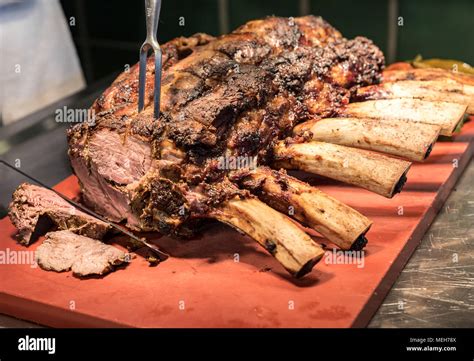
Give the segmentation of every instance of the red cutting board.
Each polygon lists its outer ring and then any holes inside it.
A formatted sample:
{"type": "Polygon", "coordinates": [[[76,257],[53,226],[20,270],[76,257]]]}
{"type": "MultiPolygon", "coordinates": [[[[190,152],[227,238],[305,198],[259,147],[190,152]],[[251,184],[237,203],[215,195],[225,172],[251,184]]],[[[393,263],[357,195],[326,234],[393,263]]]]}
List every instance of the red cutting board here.
{"type": "MultiPolygon", "coordinates": [[[[438,142],[426,163],[414,165],[409,173],[409,180],[402,193],[389,200],[364,190],[304,175],[307,180],[319,184],[321,189],[371,218],[375,222],[368,235],[369,241],[362,269],[355,264],[335,265],[327,264],[324,259],[316,265],[312,273],[300,280],[293,280],[273,258],[269,256],[250,239],[223,225],[212,226],[201,238],[189,241],[178,241],[163,237],[156,241],[174,257],[151,269],[145,260],[139,257],[126,267],[99,279],[77,279],[69,273],[47,272],[29,265],[0,265],[0,312],[46,325],[60,327],[130,326],[135,327],[336,327],[365,326],[369,321],[421,239],[455,183],[472,156],[472,141],[474,137],[474,121],[464,125],[463,131],[450,142],[438,142]],[[235,253],[239,255],[240,261],[234,262],[235,253]],[[399,215],[399,206],[403,206],[403,215],[399,215]]],[[[7,218],[0,221],[0,251],[21,251],[26,250],[12,239],[15,229],[7,218]]],[[[69,177],[58,185],[57,189],[71,197],[78,195],[78,187],[75,177],[69,177]]],[[[33,251],[40,242],[36,242],[27,250],[33,251]]]]}

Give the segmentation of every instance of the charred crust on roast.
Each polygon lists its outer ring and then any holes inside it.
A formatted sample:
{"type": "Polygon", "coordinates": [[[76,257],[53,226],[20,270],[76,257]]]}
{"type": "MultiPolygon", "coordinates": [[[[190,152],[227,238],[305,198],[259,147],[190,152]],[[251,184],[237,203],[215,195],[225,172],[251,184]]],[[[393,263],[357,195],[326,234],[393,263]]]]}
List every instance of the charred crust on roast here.
{"type": "MultiPolygon", "coordinates": [[[[132,67],[129,74],[123,74],[92,106],[97,112],[96,125],[83,124],[68,130],[70,158],[78,158],[106,191],[117,192],[128,197],[122,206],[138,217],[138,224],[127,226],[154,230],[174,234],[185,233],[186,225],[192,226],[192,219],[206,217],[223,203],[236,198],[246,199],[253,197],[249,191],[240,188],[247,188],[262,198],[272,198],[263,191],[264,179],[253,181],[247,176],[252,169],[243,169],[236,172],[218,168],[216,158],[223,156],[235,156],[256,157],[258,166],[273,163],[275,142],[286,139],[287,144],[306,141],[310,135],[290,139],[293,128],[299,121],[331,115],[350,100],[350,87],[378,83],[384,62],[383,55],[373,43],[364,38],[348,40],[321,18],[309,16],[295,19],[271,17],[262,21],[249,22],[231,34],[218,38],[197,34],[189,38],[179,38],[163,45],[164,66],[162,85],[162,106],[160,119],[154,119],[149,105],[138,115],[136,109],[138,67],[132,67]],[[151,164],[142,177],[129,184],[105,183],[98,175],[90,150],[95,134],[104,129],[121,134],[128,144],[139,141],[150,147],[151,164]]],[[[267,203],[287,213],[289,198],[289,186],[282,173],[271,172],[283,194],[280,206],[267,199],[267,203]]],[[[132,166],[142,169],[141,159],[132,159],[132,166]]],[[[153,63],[149,60],[148,72],[154,72],[153,63]]],[[[151,94],[151,83],[147,84],[147,93],[151,94]]],[[[270,243],[269,252],[275,251],[270,243]]],[[[83,188],[95,186],[81,184],[83,188]]]]}
{"type": "Polygon", "coordinates": [[[171,216],[184,219],[188,216],[188,206],[185,198],[177,185],[168,179],[162,178],[150,178],[150,181],[140,185],[136,192],[137,193],[132,202],[132,208],[137,212],[143,209],[145,214],[153,214],[153,210],[159,210],[171,216]]]}
{"type": "Polygon", "coordinates": [[[205,203],[210,207],[216,207],[225,202],[233,198],[238,197],[243,199],[247,198],[251,195],[247,190],[243,190],[238,188],[232,183],[228,179],[224,179],[221,183],[217,184],[209,184],[205,183],[201,184],[202,192],[206,197],[205,203]]]}

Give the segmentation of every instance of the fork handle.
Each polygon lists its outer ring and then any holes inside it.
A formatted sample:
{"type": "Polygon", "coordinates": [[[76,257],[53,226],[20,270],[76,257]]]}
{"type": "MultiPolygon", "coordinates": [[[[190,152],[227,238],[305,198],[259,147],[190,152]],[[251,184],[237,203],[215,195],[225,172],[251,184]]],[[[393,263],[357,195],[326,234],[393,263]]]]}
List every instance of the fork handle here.
{"type": "Polygon", "coordinates": [[[156,34],[157,34],[159,19],[161,7],[161,0],[145,0],[145,11],[146,19],[147,37],[147,41],[153,44],[157,44],[156,34]]]}

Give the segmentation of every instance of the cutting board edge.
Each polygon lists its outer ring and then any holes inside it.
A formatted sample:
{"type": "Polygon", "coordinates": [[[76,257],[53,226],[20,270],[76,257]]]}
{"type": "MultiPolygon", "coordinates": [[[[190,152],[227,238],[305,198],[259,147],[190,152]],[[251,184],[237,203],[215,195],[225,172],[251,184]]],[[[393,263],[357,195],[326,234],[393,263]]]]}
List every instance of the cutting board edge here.
{"type": "Polygon", "coordinates": [[[416,249],[422,241],[423,237],[436,217],[452,190],[472,159],[474,151],[474,142],[471,141],[459,161],[458,166],[451,174],[446,182],[441,186],[433,200],[432,205],[425,214],[422,221],[417,224],[411,236],[389,269],[376,288],[373,294],[366,303],[352,324],[351,328],[360,328],[367,327],[373,316],[379,308],[416,249]]]}
{"type": "Polygon", "coordinates": [[[77,311],[74,312],[40,302],[36,302],[31,300],[0,292],[0,313],[36,323],[40,325],[59,328],[89,328],[93,327],[102,328],[123,328],[132,326],[125,324],[91,316],[77,311]],[[55,317],[48,316],[54,311],[55,317]]]}

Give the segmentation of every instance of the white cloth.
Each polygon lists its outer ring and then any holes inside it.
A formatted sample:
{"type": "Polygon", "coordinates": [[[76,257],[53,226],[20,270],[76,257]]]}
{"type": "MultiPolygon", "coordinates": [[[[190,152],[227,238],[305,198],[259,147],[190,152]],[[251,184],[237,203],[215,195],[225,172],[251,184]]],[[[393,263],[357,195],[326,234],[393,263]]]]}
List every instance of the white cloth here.
{"type": "Polygon", "coordinates": [[[0,0],[0,113],[4,124],[8,124],[62,98],[77,92],[85,87],[85,82],[75,48],[70,34],[70,30],[58,0],[0,0]]]}

